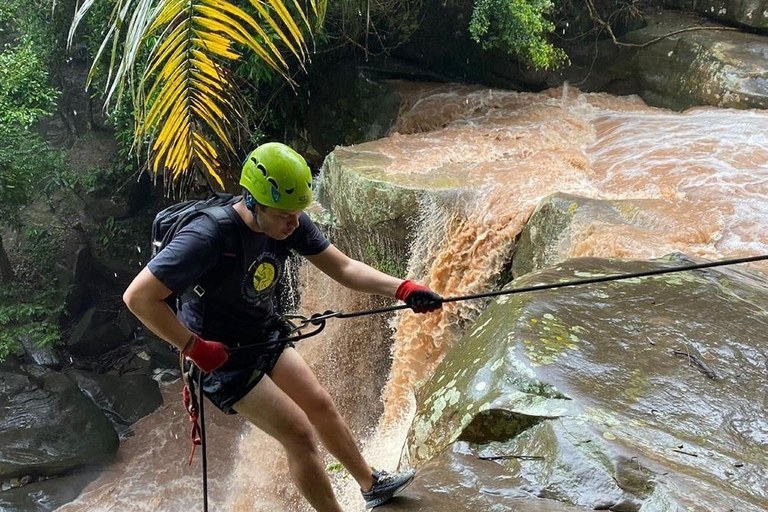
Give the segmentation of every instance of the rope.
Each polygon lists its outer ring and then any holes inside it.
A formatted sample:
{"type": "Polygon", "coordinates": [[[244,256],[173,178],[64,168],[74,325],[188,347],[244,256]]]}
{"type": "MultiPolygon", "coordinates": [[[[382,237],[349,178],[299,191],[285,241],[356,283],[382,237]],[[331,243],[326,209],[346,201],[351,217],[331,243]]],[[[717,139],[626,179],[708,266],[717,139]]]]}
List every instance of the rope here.
{"type": "MultiPolygon", "coordinates": [[[[535,285],[513,289],[507,289],[477,294],[444,298],[442,302],[447,303],[523,293],[591,284],[652,276],[680,272],[768,260],[768,254],[750,257],[724,260],[631,273],[605,276],[557,283],[535,285]]],[[[317,322],[322,322],[330,318],[352,318],[401,310],[410,308],[405,304],[349,313],[328,311],[322,314],[317,314],[305,320],[307,324],[317,325],[317,322]]]]}
{"type": "Polygon", "coordinates": [[[202,459],[203,486],[204,512],[208,512],[208,486],[207,463],[207,458],[204,407],[205,398],[203,392],[203,382],[202,384],[203,375],[203,371],[198,371],[198,397],[200,413],[200,431],[202,459]]]}

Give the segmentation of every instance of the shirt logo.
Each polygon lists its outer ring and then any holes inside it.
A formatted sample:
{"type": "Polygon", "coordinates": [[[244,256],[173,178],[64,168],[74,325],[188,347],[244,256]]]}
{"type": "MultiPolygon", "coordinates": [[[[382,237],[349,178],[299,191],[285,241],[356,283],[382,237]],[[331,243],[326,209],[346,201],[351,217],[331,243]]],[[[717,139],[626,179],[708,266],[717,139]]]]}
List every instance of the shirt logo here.
{"type": "Polygon", "coordinates": [[[253,284],[254,288],[257,292],[261,292],[271,286],[274,281],[275,275],[275,268],[271,262],[264,262],[259,264],[253,275],[253,284]]]}
{"type": "Polygon", "coordinates": [[[272,252],[266,252],[261,254],[249,265],[248,270],[243,280],[241,289],[242,295],[246,302],[252,305],[259,305],[264,301],[270,299],[282,272],[282,265],[277,258],[272,252]]]}

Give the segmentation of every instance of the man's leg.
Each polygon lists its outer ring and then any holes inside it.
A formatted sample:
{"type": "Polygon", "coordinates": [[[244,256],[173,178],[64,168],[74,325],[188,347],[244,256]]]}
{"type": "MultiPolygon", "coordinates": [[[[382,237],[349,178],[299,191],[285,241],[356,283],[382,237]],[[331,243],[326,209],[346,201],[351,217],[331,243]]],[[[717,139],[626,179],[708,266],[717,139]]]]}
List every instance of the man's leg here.
{"type": "Polygon", "coordinates": [[[335,497],[319,453],[311,424],[306,415],[297,404],[268,377],[264,376],[255,388],[232,407],[266,433],[279,441],[286,450],[290,472],[301,493],[318,512],[343,512],[335,497]]]}
{"type": "Polygon", "coordinates": [[[274,383],[288,395],[306,414],[310,421],[315,427],[323,443],[331,454],[343,464],[364,491],[369,491],[373,483],[372,469],[364,459],[345,421],[336,408],[329,394],[321,385],[308,365],[295,349],[287,347],[279,359],[271,374],[274,383]]]}

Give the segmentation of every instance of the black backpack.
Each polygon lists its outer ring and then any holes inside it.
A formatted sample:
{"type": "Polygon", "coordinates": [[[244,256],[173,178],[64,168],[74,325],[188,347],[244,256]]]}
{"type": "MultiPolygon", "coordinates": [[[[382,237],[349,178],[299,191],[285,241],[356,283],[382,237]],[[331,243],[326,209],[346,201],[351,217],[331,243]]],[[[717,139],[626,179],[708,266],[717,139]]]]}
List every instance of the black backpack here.
{"type": "Polygon", "coordinates": [[[221,256],[218,263],[210,270],[203,275],[200,280],[180,295],[173,294],[165,300],[173,308],[177,310],[190,292],[201,297],[208,291],[212,290],[225,279],[228,273],[234,269],[240,249],[240,239],[235,220],[230,214],[231,209],[225,207],[236,203],[241,197],[230,194],[216,193],[210,198],[203,200],[194,199],[181,202],[170,206],[157,213],[152,224],[152,235],[150,259],[154,258],[161,250],[167,246],[180,230],[192,220],[200,215],[205,215],[215,220],[221,232],[223,243],[221,256]]]}

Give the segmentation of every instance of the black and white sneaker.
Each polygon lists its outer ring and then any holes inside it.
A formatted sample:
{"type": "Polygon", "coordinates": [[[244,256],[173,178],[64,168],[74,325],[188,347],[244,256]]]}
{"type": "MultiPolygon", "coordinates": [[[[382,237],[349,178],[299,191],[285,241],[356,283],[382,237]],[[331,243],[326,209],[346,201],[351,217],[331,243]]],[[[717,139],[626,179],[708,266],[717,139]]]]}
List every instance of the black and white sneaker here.
{"type": "Polygon", "coordinates": [[[370,509],[382,505],[398,494],[410,484],[414,477],[415,471],[411,469],[397,474],[392,474],[382,471],[373,471],[374,483],[371,490],[367,492],[361,492],[366,502],[365,509],[370,509]]]}

